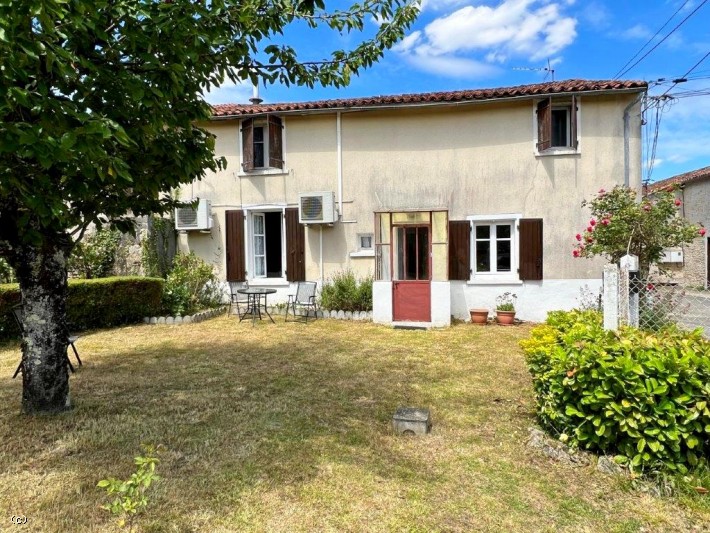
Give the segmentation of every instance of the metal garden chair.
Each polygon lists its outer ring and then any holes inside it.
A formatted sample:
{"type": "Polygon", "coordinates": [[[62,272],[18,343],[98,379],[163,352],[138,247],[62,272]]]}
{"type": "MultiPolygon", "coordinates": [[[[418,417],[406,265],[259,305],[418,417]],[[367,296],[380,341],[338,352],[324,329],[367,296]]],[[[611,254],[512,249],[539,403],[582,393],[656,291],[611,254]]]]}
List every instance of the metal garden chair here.
{"type": "Polygon", "coordinates": [[[239,290],[248,288],[248,282],[229,281],[230,297],[230,301],[229,314],[231,315],[233,306],[236,306],[237,310],[237,314],[241,317],[241,304],[248,307],[248,296],[237,292],[239,290]]]}
{"type": "Polygon", "coordinates": [[[289,294],[286,312],[285,321],[288,321],[289,312],[291,312],[294,319],[303,318],[306,323],[311,312],[313,312],[313,318],[317,320],[316,290],[317,286],[317,282],[298,282],[295,296],[289,294]],[[297,314],[297,309],[301,310],[301,314],[297,314]]]}
{"type": "MultiPolygon", "coordinates": [[[[82,362],[74,343],[79,339],[79,336],[72,336],[67,333],[67,339],[68,343],[67,352],[65,355],[67,364],[72,373],[75,371],[73,366],[70,361],[68,354],[68,347],[71,346],[79,366],[82,366],[82,362]]],[[[21,335],[24,335],[24,329],[22,321],[23,305],[19,304],[12,308],[12,313],[19,329],[21,335]]],[[[21,360],[12,378],[15,379],[19,372],[23,371],[23,361],[21,360]]]]}

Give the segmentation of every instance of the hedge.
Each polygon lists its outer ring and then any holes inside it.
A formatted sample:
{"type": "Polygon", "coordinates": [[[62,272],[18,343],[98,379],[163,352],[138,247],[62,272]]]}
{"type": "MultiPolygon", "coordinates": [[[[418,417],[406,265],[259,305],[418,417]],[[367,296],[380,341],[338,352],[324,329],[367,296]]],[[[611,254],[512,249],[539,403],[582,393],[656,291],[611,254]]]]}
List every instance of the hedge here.
{"type": "MultiPolygon", "coordinates": [[[[162,292],[164,280],[158,278],[136,277],[112,277],[95,279],[70,279],[67,306],[67,318],[69,329],[73,331],[79,331],[91,328],[109,327],[121,324],[140,322],[144,316],[155,315],[160,309],[162,292]]],[[[16,337],[19,333],[11,313],[11,308],[21,302],[19,287],[16,283],[0,285],[0,338],[16,337]]]]}
{"type": "Polygon", "coordinates": [[[546,324],[533,328],[530,339],[521,342],[533,380],[539,420],[548,430],[570,445],[616,455],[616,461],[638,470],[667,470],[685,472],[690,468],[705,464],[710,453],[710,342],[702,337],[700,330],[689,332],[670,327],[651,333],[628,327],[612,332],[603,330],[601,314],[589,311],[550,312],[546,324]]]}

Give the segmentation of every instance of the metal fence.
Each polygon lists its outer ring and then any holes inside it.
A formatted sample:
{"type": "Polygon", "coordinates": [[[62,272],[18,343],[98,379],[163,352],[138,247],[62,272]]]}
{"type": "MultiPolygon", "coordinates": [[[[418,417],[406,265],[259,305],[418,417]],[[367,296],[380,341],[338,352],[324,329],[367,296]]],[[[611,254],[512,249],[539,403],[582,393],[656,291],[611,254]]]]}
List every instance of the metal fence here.
{"type": "Polygon", "coordinates": [[[671,278],[652,275],[642,279],[623,268],[616,269],[617,277],[609,276],[609,271],[605,270],[604,303],[605,316],[616,314],[616,323],[635,326],[645,330],[654,331],[671,324],[689,330],[701,328],[705,336],[710,338],[710,290],[703,287],[685,287],[671,278]]]}

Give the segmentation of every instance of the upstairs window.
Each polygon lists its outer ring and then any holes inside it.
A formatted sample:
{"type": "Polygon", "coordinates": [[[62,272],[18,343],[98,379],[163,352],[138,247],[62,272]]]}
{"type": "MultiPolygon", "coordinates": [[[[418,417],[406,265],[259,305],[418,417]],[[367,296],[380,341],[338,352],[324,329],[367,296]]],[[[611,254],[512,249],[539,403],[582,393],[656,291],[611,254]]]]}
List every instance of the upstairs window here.
{"type": "Polygon", "coordinates": [[[577,103],[577,97],[572,95],[571,99],[556,99],[548,98],[538,103],[536,107],[537,123],[537,137],[536,148],[539,153],[561,149],[578,150],[577,103]]]}
{"type": "Polygon", "coordinates": [[[282,131],[283,127],[281,118],[273,115],[242,120],[241,126],[242,158],[242,168],[244,172],[273,169],[283,169],[282,131]]]}

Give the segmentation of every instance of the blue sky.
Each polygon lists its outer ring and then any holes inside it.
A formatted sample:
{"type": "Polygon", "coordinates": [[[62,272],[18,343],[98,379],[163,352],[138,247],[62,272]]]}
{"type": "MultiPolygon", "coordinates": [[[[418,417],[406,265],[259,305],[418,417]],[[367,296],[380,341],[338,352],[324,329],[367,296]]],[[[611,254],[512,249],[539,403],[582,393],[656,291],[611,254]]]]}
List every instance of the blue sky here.
{"type": "MultiPolygon", "coordinates": [[[[671,80],[681,77],[710,51],[710,1],[706,0],[505,0],[485,1],[463,0],[423,0],[422,12],[403,41],[377,64],[353,79],[351,85],[345,89],[272,86],[260,88],[261,95],[267,103],[506,86],[550,80],[550,73],[542,70],[550,61],[556,80],[575,78],[598,79],[640,79],[652,82],[661,78],[671,80]],[[635,66],[623,74],[624,65],[641,51],[631,65],[670,33],[669,37],[635,66]],[[689,19],[673,32],[675,27],[690,15],[689,19]]],[[[644,131],[644,177],[654,181],[710,165],[710,57],[706,57],[688,77],[689,81],[671,88],[669,95],[700,91],[701,95],[670,100],[661,108],[655,157],[648,157],[656,131],[656,110],[648,109],[644,131]]],[[[274,42],[292,44],[304,60],[324,59],[330,50],[353,47],[361,37],[295,27],[274,42]]],[[[246,103],[251,93],[251,86],[228,83],[206,95],[210,103],[246,103]]],[[[651,87],[650,95],[661,95],[672,86],[667,80],[651,87]]],[[[364,32],[373,33],[377,23],[372,19],[364,32]]]]}

